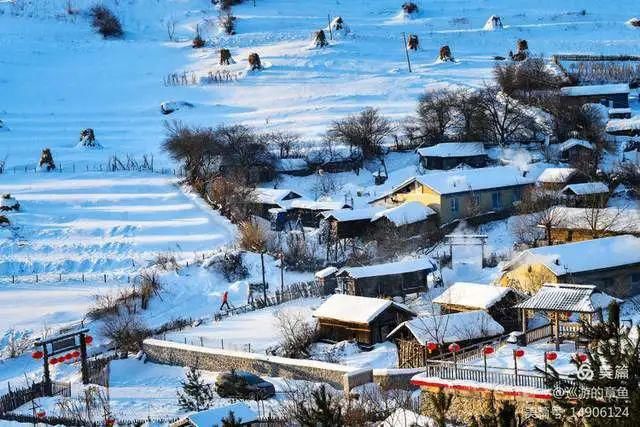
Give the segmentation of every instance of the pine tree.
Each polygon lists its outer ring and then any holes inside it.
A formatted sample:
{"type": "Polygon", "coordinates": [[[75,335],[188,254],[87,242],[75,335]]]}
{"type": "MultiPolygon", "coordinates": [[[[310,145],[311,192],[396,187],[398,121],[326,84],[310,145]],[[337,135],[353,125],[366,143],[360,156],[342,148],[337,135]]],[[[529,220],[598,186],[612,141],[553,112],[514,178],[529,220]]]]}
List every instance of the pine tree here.
{"type": "Polygon", "coordinates": [[[234,412],[230,411],[229,415],[225,418],[222,419],[222,427],[239,427],[243,425],[242,423],[242,419],[240,418],[236,418],[234,412]]]}
{"type": "Polygon", "coordinates": [[[308,405],[306,401],[296,401],[293,418],[303,427],[340,427],[345,426],[343,409],[338,400],[328,393],[324,385],[311,392],[312,403],[308,405]]]}
{"type": "Polygon", "coordinates": [[[210,386],[204,382],[199,371],[194,367],[191,367],[186,375],[186,380],[181,382],[182,388],[182,392],[178,391],[178,405],[185,410],[196,411],[200,411],[209,408],[214,400],[214,396],[210,386]]]}

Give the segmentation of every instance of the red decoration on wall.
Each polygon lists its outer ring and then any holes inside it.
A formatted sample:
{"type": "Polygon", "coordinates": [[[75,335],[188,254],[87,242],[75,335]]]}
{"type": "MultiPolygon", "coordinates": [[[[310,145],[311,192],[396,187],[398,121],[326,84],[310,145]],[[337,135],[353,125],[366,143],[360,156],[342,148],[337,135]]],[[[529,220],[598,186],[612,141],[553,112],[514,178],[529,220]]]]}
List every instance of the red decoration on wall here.
{"type": "Polygon", "coordinates": [[[433,342],[427,342],[426,346],[429,351],[431,352],[436,350],[438,346],[437,343],[433,342]]]}
{"type": "Polygon", "coordinates": [[[519,358],[524,356],[525,353],[524,350],[520,349],[516,349],[514,352],[515,356],[519,358]]]}
{"type": "Polygon", "coordinates": [[[32,358],[37,359],[41,359],[44,355],[44,353],[43,352],[38,350],[39,351],[34,351],[32,354],[32,358]]]}
{"type": "Polygon", "coordinates": [[[58,363],[58,362],[57,358],[52,358],[49,360],[49,364],[54,365],[57,363],[58,363]]]}
{"type": "Polygon", "coordinates": [[[494,353],[494,348],[490,346],[485,346],[483,349],[483,353],[486,355],[488,355],[494,353]]]}
{"type": "Polygon", "coordinates": [[[460,345],[456,343],[451,343],[448,347],[448,349],[449,351],[454,353],[459,351],[460,349],[460,345]]]}
{"type": "Polygon", "coordinates": [[[84,339],[86,344],[91,344],[93,340],[93,337],[89,335],[86,335],[84,339]]]}
{"type": "Polygon", "coordinates": [[[586,361],[587,361],[588,357],[586,354],[582,353],[578,353],[577,355],[577,359],[582,363],[586,361]]]}
{"type": "Polygon", "coordinates": [[[548,352],[544,354],[547,361],[553,361],[557,359],[557,353],[553,352],[548,352]]]}

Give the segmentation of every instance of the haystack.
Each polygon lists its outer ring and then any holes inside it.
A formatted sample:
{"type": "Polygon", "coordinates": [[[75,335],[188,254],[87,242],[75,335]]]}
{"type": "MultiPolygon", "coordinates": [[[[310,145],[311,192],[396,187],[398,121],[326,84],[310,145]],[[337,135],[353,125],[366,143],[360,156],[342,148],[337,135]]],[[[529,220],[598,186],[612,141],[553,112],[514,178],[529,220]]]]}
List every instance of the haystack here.
{"type": "Polygon", "coordinates": [[[501,29],[503,28],[503,24],[500,17],[495,15],[493,15],[488,18],[483,28],[485,30],[491,31],[494,30],[501,29]]]}
{"type": "Polygon", "coordinates": [[[256,53],[251,53],[248,57],[248,61],[250,70],[258,70],[262,69],[262,65],[261,62],[259,55],[256,53]]]}
{"type": "Polygon", "coordinates": [[[527,52],[528,50],[529,49],[527,40],[523,39],[519,39],[518,41],[517,39],[516,47],[518,52],[527,52]]]}
{"type": "Polygon", "coordinates": [[[205,42],[203,38],[199,35],[201,34],[196,34],[192,42],[192,46],[194,49],[201,48],[205,46],[205,42]]]}
{"type": "Polygon", "coordinates": [[[314,43],[316,47],[322,48],[328,45],[328,44],[325,32],[323,30],[319,30],[314,33],[314,43]]]}
{"type": "Polygon", "coordinates": [[[49,171],[54,170],[55,168],[55,164],[52,155],[51,150],[48,148],[44,148],[41,153],[41,155],[39,163],[39,167],[44,170],[49,171]]]}
{"type": "Polygon", "coordinates": [[[640,18],[631,18],[628,22],[627,20],[627,24],[633,27],[640,27],[640,18]]]}
{"type": "Polygon", "coordinates": [[[0,226],[6,226],[10,225],[10,223],[9,219],[5,216],[4,215],[0,215],[0,226]]]}
{"type": "Polygon", "coordinates": [[[339,16],[332,20],[330,24],[330,28],[335,31],[338,31],[343,30],[346,28],[343,19],[339,16]]]}
{"type": "Polygon", "coordinates": [[[437,58],[441,61],[454,61],[449,45],[445,45],[440,48],[439,53],[439,58],[437,58]]]}
{"type": "Polygon", "coordinates": [[[9,194],[4,194],[0,200],[0,211],[18,211],[20,207],[20,204],[9,194]]]}
{"type": "Polygon", "coordinates": [[[407,48],[411,50],[417,50],[419,45],[419,40],[417,35],[411,34],[410,34],[408,38],[407,44],[407,48]]]}
{"type": "Polygon", "coordinates": [[[415,3],[411,2],[405,2],[404,4],[403,2],[402,8],[405,14],[410,14],[417,13],[418,11],[418,7],[415,3]]]}
{"type": "Polygon", "coordinates": [[[94,130],[91,128],[85,128],[80,133],[79,145],[85,147],[100,147],[100,144],[96,142],[94,130]]]}
{"type": "Polygon", "coordinates": [[[220,65],[229,65],[234,63],[236,62],[232,59],[231,54],[229,49],[222,48],[221,50],[220,48],[220,65]]]}

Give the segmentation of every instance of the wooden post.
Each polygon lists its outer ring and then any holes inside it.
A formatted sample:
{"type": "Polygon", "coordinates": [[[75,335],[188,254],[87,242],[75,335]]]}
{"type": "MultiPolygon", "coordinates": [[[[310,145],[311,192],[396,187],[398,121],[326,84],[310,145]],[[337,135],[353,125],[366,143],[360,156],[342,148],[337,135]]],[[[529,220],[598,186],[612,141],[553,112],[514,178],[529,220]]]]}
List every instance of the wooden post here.
{"type": "Polygon", "coordinates": [[[457,363],[457,352],[454,351],[453,353],[454,371],[454,379],[458,380],[457,363]]]}
{"type": "Polygon", "coordinates": [[[518,375],[517,360],[516,351],[514,348],[513,353],[514,366],[515,380],[515,384],[517,387],[518,383],[518,375]]]}
{"type": "Polygon", "coordinates": [[[280,256],[280,267],[281,289],[281,293],[283,292],[284,288],[284,255],[281,251],[280,256]]]}
{"type": "Polygon", "coordinates": [[[89,376],[88,367],[86,362],[87,356],[87,352],[85,338],[85,333],[79,333],[80,345],[81,369],[82,376],[82,380],[83,384],[89,384],[89,376]]]}
{"type": "Polygon", "coordinates": [[[266,283],[265,276],[265,272],[264,255],[264,251],[261,251],[260,255],[261,255],[262,278],[263,292],[264,300],[266,305],[267,297],[266,283]]]}
{"type": "Polygon", "coordinates": [[[410,73],[412,72],[410,60],[408,52],[407,45],[406,34],[403,32],[404,47],[408,66],[408,70],[410,73]]]}
{"type": "Polygon", "coordinates": [[[559,332],[559,313],[555,311],[555,321],[554,319],[555,327],[555,347],[556,351],[560,351],[559,332]]]}
{"type": "Polygon", "coordinates": [[[523,308],[522,311],[522,332],[526,334],[527,330],[527,318],[526,309],[523,308]]]}
{"type": "Polygon", "coordinates": [[[484,374],[485,382],[487,382],[487,355],[483,348],[482,354],[483,352],[484,366],[484,374]]]}
{"type": "Polygon", "coordinates": [[[332,35],[331,21],[331,17],[329,13],[328,16],[328,21],[329,25],[328,25],[330,36],[330,40],[333,40],[332,35]]]}
{"type": "Polygon", "coordinates": [[[43,353],[43,371],[44,381],[43,388],[44,386],[43,394],[46,396],[52,396],[52,388],[50,375],[49,364],[49,356],[46,343],[42,345],[43,353]]]}

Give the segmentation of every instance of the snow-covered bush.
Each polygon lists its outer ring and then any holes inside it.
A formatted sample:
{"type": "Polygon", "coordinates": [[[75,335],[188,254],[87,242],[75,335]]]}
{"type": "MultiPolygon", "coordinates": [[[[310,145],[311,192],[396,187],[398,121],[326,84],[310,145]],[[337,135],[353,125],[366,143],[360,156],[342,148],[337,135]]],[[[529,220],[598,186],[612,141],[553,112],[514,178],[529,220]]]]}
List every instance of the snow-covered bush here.
{"type": "Polygon", "coordinates": [[[17,357],[32,347],[32,343],[29,332],[19,331],[13,329],[9,329],[4,336],[0,338],[0,359],[17,357]]]}
{"type": "Polygon", "coordinates": [[[105,5],[97,4],[91,8],[90,12],[92,19],[92,25],[103,37],[107,38],[111,37],[115,38],[124,36],[121,24],[117,16],[109,9],[105,5]]]}
{"type": "Polygon", "coordinates": [[[150,331],[139,317],[134,313],[130,313],[126,311],[122,311],[115,315],[110,316],[105,319],[101,331],[104,337],[110,340],[120,354],[125,357],[131,352],[136,354],[142,347],[142,341],[150,335],[150,331]]]}
{"type": "Polygon", "coordinates": [[[156,257],[153,264],[157,266],[161,269],[165,271],[176,271],[180,269],[180,267],[174,255],[170,253],[159,253],[156,257]]]}
{"type": "Polygon", "coordinates": [[[628,22],[627,20],[627,24],[633,27],[640,27],[640,18],[633,17],[635,18],[631,18],[628,22]]]}
{"type": "Polygon", "coordinates": [[[78,146],[80,147],[97,148],[101,148],[101,145],[96,141],[94,129],[90,128],[86,128],[81,131],[80,134],[78,146]]]}
{"type": "Polygon", "coordinates": [[[445,45],[440,48],[439,53],[438,60],[443,62],[450,61],[454,61],[454,59],[452,55],[450,47],[447,45],[445,45]]]}
{"type": "Polygon", "coordinates": [[[213,258],[209,265],[222,274],[227,281],[231,282],[243,279],[248,276],[248,269],[244,264],[242,252],[236,251],[228,250],[213,258]]]}
{"type": "Polygon", "coordinates": [[[413,50],[417,50],[419,46],[419,41],[418,36],[414,34],[410,34],[408,37],[407,46],[408,49],[413,50]]]}
{"type": "Polygon", "coordinates": [[[313,321],[309,323],[301,312],[292,310],[281,310],[274,313],[277,326],[281,339],[279,349],[279,355],[291,358],[308,358],[311,344],[317,340],[318,334],[317,324],[313,321]]]}
{"type": "Polygon", "coordinates": [[[265,250],[267,241],[267,232],[259,223],[252,221],[243,221],[239,226],[240,237],[239,244],[241,248],[250,251],[259,252],[265,250]]]}

